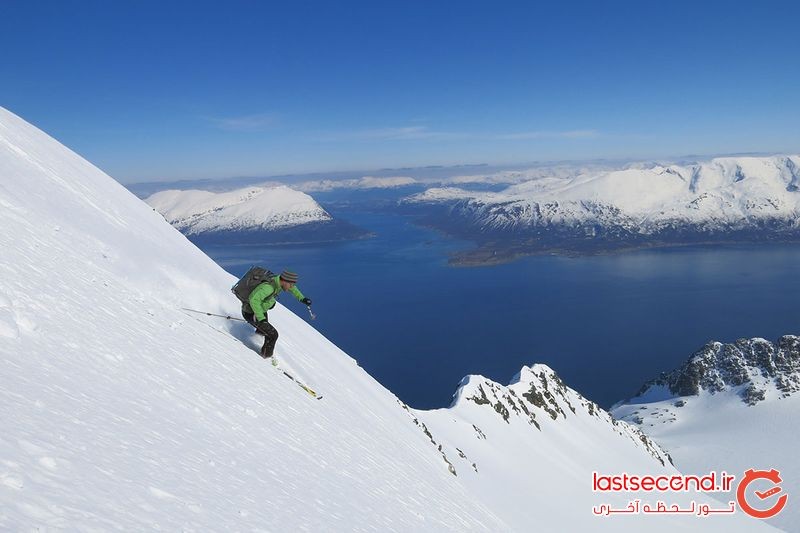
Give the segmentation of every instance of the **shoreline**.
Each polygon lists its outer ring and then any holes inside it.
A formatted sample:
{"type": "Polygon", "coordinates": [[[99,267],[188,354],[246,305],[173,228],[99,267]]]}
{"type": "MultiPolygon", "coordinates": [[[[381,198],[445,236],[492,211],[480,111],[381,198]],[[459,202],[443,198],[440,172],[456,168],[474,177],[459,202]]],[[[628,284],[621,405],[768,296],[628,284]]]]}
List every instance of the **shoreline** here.
{"type": "Polygon", "coordinates": [[[477,244],[475,249],[451,253],[448,258],[448,266],[456,268],[463,268],[493,266],[510,263],[526,257],[546,255],[573,258],[607,256],[647,250],[663,250],[685,248],[719,247],[749,245],[792,244],[800,244],[800,238],[792,239],[758,240],[714,240],[691,242],[655,242],[636,244],[627,244],[621,243],[616,246],[600,247],[582,250],[577,248],[553,246],[537,248],[533,247],[526,249],[525,245],[493,245],[491,243],[477,244]]]}

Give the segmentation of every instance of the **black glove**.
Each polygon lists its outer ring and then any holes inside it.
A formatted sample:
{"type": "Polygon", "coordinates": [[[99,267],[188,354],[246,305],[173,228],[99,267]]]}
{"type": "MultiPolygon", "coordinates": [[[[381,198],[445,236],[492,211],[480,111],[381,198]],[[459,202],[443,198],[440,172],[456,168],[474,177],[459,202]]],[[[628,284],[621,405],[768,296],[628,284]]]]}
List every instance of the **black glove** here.
{"type": "Polygon", "coordinates": [[[312,300],[311,299],[306,297],[301,300],[301,304],[302,303],[306,305],[309,306],[312,304],[312,300]]]}

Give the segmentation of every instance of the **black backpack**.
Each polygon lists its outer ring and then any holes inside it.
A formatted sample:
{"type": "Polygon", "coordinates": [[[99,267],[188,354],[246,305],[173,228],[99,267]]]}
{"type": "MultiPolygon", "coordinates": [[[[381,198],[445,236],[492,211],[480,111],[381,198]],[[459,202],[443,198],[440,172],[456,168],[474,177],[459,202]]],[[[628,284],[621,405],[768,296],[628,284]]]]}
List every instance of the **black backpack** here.
{"type": "Polygon", "coordinates": [[[247,272],[231,289],[234,295],[243,303],[249,303],[249,296],[258,285],[265,282],[271,282],[277,274],[261,267],[253,266],[247,272]]]}

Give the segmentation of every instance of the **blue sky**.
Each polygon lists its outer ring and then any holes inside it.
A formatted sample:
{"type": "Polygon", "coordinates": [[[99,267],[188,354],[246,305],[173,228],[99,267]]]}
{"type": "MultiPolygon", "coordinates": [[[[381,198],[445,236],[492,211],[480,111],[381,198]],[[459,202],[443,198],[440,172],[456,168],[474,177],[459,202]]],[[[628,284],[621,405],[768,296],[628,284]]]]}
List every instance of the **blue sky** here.
{"type": "Polygon", "coordinates": [[[794,2],[658,2],[654,1],[532,2],[409,1],[383,2],[286,2],[52,1],[0,0],[0,105],[34,123],[123,182],[261,175],[443,164],[508,164],[562,159],[662,157],[739,152],[800,152],[800,42],[796,31],[800,8],[794,2]]]}

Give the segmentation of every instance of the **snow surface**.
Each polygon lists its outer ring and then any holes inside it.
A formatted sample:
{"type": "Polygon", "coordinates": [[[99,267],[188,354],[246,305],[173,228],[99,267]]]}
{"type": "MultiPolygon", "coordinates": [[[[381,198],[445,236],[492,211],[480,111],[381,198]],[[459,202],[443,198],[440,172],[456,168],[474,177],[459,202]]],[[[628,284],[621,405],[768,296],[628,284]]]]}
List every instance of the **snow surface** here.
{"type": "Polygon", "coordinates": [[[591,495],[589,473],[596,468],[633,472],[675,471],[625,424],[615,423],[558,381],[545,366],[522,370],[517,383],[506,388],[479,377],[466,379],[452,408],[423,413],[408,409],[344,353],[280,303],[269,315],[281,334],[276,352],[282,365],[325,396],[316,400],[253,352],[261,340],[242,324],[184,312],[184,307],[225,314],[235,312],[238,304],[228,290],[234,280],[154,211],[92,165],[8,111],[0,110],[0,385],[0,529],[253,531],[569,531],[593,529],[754,531],[762,524],[739,515],[716,519],[651,517],[595,518],[588,504],[607,503],[624,508],[630,498],[591,495]],[[500,401],[509,389],[526,390],[535,381],[555,394],[553,402],[575,404],[576,414],[544,420],[555,407],[548,399],[536,415],[541,431],[522,415],[506,422],[495,410],[468,400],[478,382],[500,401]],[[456,446],[477,465],[477,472],[452,453],[456,446]],[[432,432],[423,431],[419,416],[431,425],[432,432]],[[441,440],[439,449],[428,434],[441,440]]]}
{"type": "Polygon", "coordinates": [[[225,192],[213,192],[198,190],[169,190],[156,193],[144,200],[159,212],[178,229],[189,235],[215,231],[272,230],[331,220],[331,216],[308,195],[285,186],[251,187],[225,192]]]}

